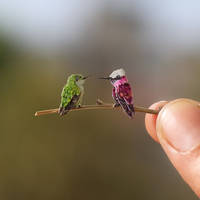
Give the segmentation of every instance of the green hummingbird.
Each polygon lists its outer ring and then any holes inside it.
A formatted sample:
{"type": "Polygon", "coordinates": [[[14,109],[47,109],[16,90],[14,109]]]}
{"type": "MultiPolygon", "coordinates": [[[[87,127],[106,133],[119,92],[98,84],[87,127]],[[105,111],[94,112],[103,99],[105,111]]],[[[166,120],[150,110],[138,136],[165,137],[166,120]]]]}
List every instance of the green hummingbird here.
{"type": "Polygon", "coordinates": [[[83,75],[79,74],[73,74],[69,76],[67,82],[62,91],[61,96],[61,103],[59,109],[59,113],[61,116],[68,113],[70,109],[74,108],[81,107],[83,97],[84,93],[84,88],[83,86],[85,81],[88,77],[89,76],[85,77],[83,75]]]}

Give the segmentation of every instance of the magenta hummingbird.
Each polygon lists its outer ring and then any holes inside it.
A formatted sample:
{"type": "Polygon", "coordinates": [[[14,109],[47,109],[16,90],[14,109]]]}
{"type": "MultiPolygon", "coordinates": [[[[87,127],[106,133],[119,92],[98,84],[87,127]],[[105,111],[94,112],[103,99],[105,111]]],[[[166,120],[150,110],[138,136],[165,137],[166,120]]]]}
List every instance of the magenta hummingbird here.
{"type": "Polygon", "coordinates": [[[127,113],[130,118],[132,118],[135,113],[134,109],[133,100],[132,90],[130,85],[128,82],[128,80],[125,75],[125,71],[123,69],[119,69],[112,72],[109,77],[99,78],[109,80],[111,81],[111,83],[114,87],[112,91],[112,96],[115,101],[114,107],[116,107],[121,106],[126,113],[127,113]]]}

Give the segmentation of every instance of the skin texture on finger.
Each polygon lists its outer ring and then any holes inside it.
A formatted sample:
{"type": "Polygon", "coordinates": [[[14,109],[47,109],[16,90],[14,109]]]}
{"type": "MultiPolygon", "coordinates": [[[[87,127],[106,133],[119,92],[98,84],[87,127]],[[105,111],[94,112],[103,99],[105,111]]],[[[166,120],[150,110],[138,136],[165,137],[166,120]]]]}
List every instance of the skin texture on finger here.
{"type": "MultiPolygon", "coordinates": [[[[159,141],[157,137],[156,128],[156,122],[158,115],[146,114],[145,117],[145,125],[147,130],[149,134],[155,141],[159,143],[159,141]]],[[[162,101],[155,103],[149,107],[149,109],[153,109],[158,110],[162,108],[163,107],[169,102],[166,101],[162,101]]]]}
{"type": "MultiPolygon", "coordinates": [[[[190,186],[196,194],[200,197],[200,104],[199,102],[187,99],[177,99],[166,104],[162,109],[158,115],[156,123],[156,128],[157,138],[162,147],[170,160],[182,177],[190,186]]],[[[150,131],[155,130],[149,129],[150,131]]],[[[154,126],[154,124],[151,125],[154,126]]]]}

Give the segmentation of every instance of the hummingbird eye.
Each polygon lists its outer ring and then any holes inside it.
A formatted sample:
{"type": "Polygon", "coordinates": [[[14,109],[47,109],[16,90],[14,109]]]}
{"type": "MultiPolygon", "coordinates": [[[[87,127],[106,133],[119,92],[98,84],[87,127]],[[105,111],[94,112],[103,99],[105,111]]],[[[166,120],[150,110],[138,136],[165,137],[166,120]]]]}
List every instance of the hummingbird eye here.
{"type": "Polygon", "coordinates": [[[115,79],[118,80],[121,78],[120,75],[117,75],[115,79]]]}
{"type": "Polygon", "coordinates": [[[76,81],[77,81],[81,78],[79,76],[76,76],[76,81]]]}

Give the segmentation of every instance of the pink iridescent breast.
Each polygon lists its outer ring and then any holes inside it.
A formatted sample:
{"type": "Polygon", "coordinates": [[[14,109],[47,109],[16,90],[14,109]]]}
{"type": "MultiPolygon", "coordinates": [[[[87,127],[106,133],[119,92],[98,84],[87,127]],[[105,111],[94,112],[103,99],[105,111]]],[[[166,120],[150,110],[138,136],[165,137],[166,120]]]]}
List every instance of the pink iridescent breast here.
{"type": "Polygon", "coordinates": [[[128,82],[127,78],[124,76],[122,77],[121,78],[121,79],[114,82],[113,86],[116,88],[117,88],[121,85],[128,82]]]}

